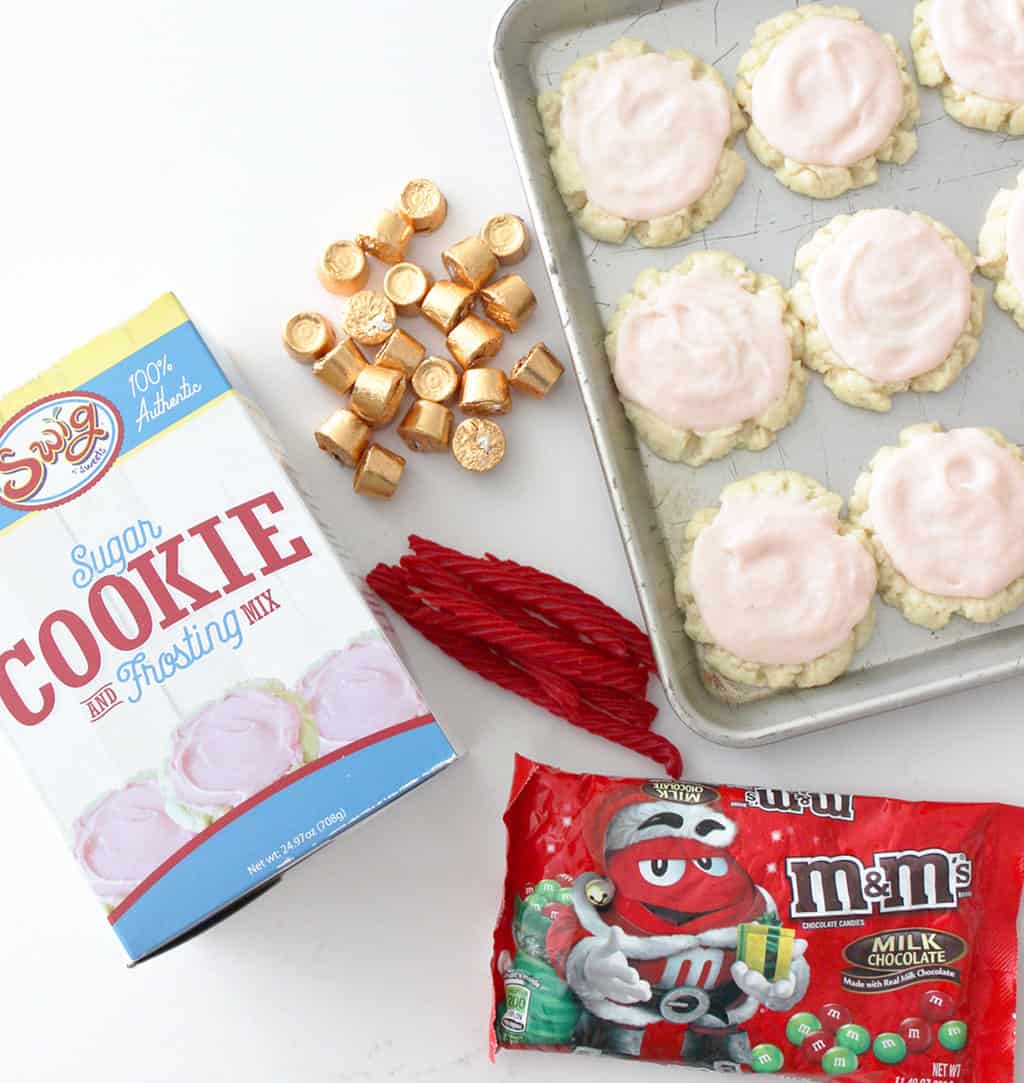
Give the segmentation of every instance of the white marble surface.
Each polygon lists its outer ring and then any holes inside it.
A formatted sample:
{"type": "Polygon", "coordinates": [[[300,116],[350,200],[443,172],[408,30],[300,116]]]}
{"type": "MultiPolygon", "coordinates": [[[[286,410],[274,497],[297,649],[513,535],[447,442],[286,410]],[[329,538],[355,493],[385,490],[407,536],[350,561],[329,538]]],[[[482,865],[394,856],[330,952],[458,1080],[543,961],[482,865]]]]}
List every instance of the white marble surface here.
{"type": "MultiPolygon", "coordinates": [[[[298,306],[332,305],[313,278],[312,260],[323,241],[349,234],[411,174],[434,177],[451,197],[450,223],[439,237],[417,239],[412,254],[435,264],[442,244],[474,230],[492,212],[525,208],[485,63],[497,0],[243,3],[143,2],[23,5],[6,14],[0,56],[6,158],[0,176],[0,294],[5,318],[0,386],[9,387],[170,287],[238,361],[305,480],[366,571],[378,558],[395,559],[413,529],[475,552],[490,548],[571,578],[636,616],[636,601],[572,377],[544,404],[521,403],[509,420],[510,455],[500,472],[483,479],[462,475],[451,461],[415,459],[399,500],[382,506],[354,499],[347,475],[313,447],[310,429],[333,405],[330,394],[282,354],[276,338],[285,317],[298,306]]],[[[6,824],[0,914],[5,1078],[19,1083],[180,1082],[314,1083],[401,1080],[664,1080],[654,1067],[532,1054],[504,1054],[493,1069],[487,1063],[489,940],[504,867],[501,815],[515,750],[575,769],[646,774],[646,761],[588,736],[477,680],[403,628],[402,638],[432,705],[466,753],[453,769],[296,869],[271,893],[202,938],[131,972],[39,800],[6,746],[0,745],[0,819],[6,824]]],[[[1019,680],[848,726],[819,736],[743,754],[701,743],[665,710],[658,725],[679,739],[693,777],[948,798],[1022,800],[1018,766],[1024,753],[1019,680]]],[[[563,344],[540,262],[534,255],[524,270],[540,296],[541,313],[506,354],[544,337],[557,352],[563,344]]],[[[705,1079],[680,1068],[672,1078],[705,1079]]]]}

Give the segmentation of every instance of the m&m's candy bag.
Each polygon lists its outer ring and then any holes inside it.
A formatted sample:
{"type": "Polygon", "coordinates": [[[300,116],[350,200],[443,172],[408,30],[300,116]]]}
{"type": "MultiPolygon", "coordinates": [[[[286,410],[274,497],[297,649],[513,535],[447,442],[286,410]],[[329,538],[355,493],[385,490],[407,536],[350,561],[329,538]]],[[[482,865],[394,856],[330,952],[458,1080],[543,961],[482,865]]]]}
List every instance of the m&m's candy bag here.
{"type": "Polygon", "coordinates": [[[572,774],[518,757],[505,821],[509,841],[504,903],[494,935],[493,977],[495,998],[493,1047],[588,1052],[741,1072],[847,1078],[863,1083],[958,1081],[962,1083],[1012,1083],[1016,1002],[1016,919],[1024,878],[1024,809],[996,804],[916,803],[862,796],[572,774]]]}

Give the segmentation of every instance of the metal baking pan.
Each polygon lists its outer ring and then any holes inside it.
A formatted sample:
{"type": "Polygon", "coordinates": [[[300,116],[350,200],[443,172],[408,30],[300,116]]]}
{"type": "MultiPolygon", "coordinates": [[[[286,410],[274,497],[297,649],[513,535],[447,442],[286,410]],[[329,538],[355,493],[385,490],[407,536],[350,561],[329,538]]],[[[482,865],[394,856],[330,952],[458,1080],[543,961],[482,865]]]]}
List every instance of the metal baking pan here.
{"type": "MultiPolygon", "coordinates": [[[[603,349],[604,320],[641,270],[651,266],[667,270],[696,247],[728,249],[754,268],[791,285],[794,253],[819,226],[836,214],[883,206],[923,211],[948,224],[973,250],[988,204],[999,187],[1012,185],[1024,154],[1022,142],[961,127],[944,114],[938,91],[922,89],[918,155],[905,167],[881,166],[880,183],[831,201],[811,200],[788,191],[752,155],[740,137],[737,147],[747,160],[747,175],[733,203],[707,231],[669,249],[644,249],[632,240],[622,247],[597,242],[578,231],[554,185],[536,106],[538,91],[557,86],[563,71],[580,56],[601,50],[623,34],[642,38],[658,49],[683,47],[714,63],[729,83],[758,22],[789,7],[787,0],[662,0],[512,0],[496,25],[493,42],[493,73],[579,382],[669,702],[684,722],[700,735],[727,746],[752,746],[822,729],[842,722],[1011,676],[1024,668],[1024,608],[993,625],[972,625],[958,618],[938,634],[913,626],[879,600],[877,632],[846,675],[824,688],[784,693],[738,707],[722,703],[705,692],[673,593],[673,568],[685,523],[696,509],[715,504],[724,484],[759,470],[790,468],[812,475],[847,499],[857,475],[879,446],[894,443],[901,428],[927,419],[954,425],[994,425],[1013,439],[1024,439],[1024,336],[987,295],[982,348],[965,374],[944,394],[901,394],[890,414],[875,414],[840,404],[812,372],[804,413],[763,453],[738,452],[697,469],[660,460],[638,444],[619,402],[603,349]]],[[[908,57],[914,0],[860,0],[858,6],[871,26],[894,34],[908,57]]]]}

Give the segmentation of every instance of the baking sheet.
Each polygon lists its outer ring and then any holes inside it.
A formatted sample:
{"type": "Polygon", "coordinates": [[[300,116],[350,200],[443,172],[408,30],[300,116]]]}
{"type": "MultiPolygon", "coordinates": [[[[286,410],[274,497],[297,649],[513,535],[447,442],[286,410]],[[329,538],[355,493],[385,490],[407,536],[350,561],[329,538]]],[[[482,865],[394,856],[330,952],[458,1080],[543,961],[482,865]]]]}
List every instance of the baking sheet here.
{"type": "MultiPolygon", "coordinates": [[[[876,207],[920,210],[948,224],[973,249],[990,200],[1000,187],[1012,187],[1024,153],[1024,143],[1007,137],[963,128],[945,114],[939,91],[920,88],[919,151],[907,166],[880,165],[880,183],[831,200],[815,200],[792,193],[752,156],[741,135],[736,147],[747,160],[747,175],[731,206],[703,233],[668,249],[645,249],[632,239],[621,247],[600,243],[578,231],[554,186],[536,105],[538,91],[558,86],[562,72],[579,57],[603,49],[623,34],[642,38],[658,49],[684,47],[714,64],[731,85],[756,24],[790,6],[758,0],[568,0],[513,0],[496,26],[491,63],[577,375],[670,704],[691,729],[720,743],[743,747],[778,740],[1013,675],[1024,668],[1024,608],[993,625],[974,626],[957,617],[940,633],[916,628],[878,599],[876,633],[845,676],[825,688],[788,692],[735,708],[710,697],[700,681],[693,646],[684,633],[671,586],[685,522],[696,509],[715,504],[724,484],[760,470],[795,469],[817,478],[847,499],[858,474],[879,446],[895,443],[901,428],[921,421],[997,427],[1013,440],[1024,440],[1024,335],[992,301],[992,283],[974,276],[986,291],[985,325],[977,358],[943,394],[899,394],[890,413],[876,414],[843,405],[811,373],[806,406],[798,419],[763,453],[738,452],[699,468],[664,462],[639,445],[617,399],[603,349],[604,322],[640,271],[648,267],[668,269],[699,248],[727,249],[756,269],[792,285],[794,252],[831,216],[876,207]]],[[[908,57],[914,0],[864,0],[858,6],[872,27],[894,34],[908,57]]]]}

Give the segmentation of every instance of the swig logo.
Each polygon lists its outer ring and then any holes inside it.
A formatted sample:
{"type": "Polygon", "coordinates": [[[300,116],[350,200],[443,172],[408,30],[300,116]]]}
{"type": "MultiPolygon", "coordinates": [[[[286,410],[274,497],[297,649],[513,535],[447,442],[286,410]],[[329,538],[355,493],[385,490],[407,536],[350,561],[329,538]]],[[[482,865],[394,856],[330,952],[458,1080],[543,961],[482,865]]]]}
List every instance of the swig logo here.
{"type": "Polygon", "coordinates": [[[0,431],[0,504],[21,511],[39,510],[56,507],[75,498],[97,483],[116,460],[123,438],[123,425],[116,407],[105,398],[88,392],[77,391],[53,395],[36,401],[15,415],[0,431]]]}

